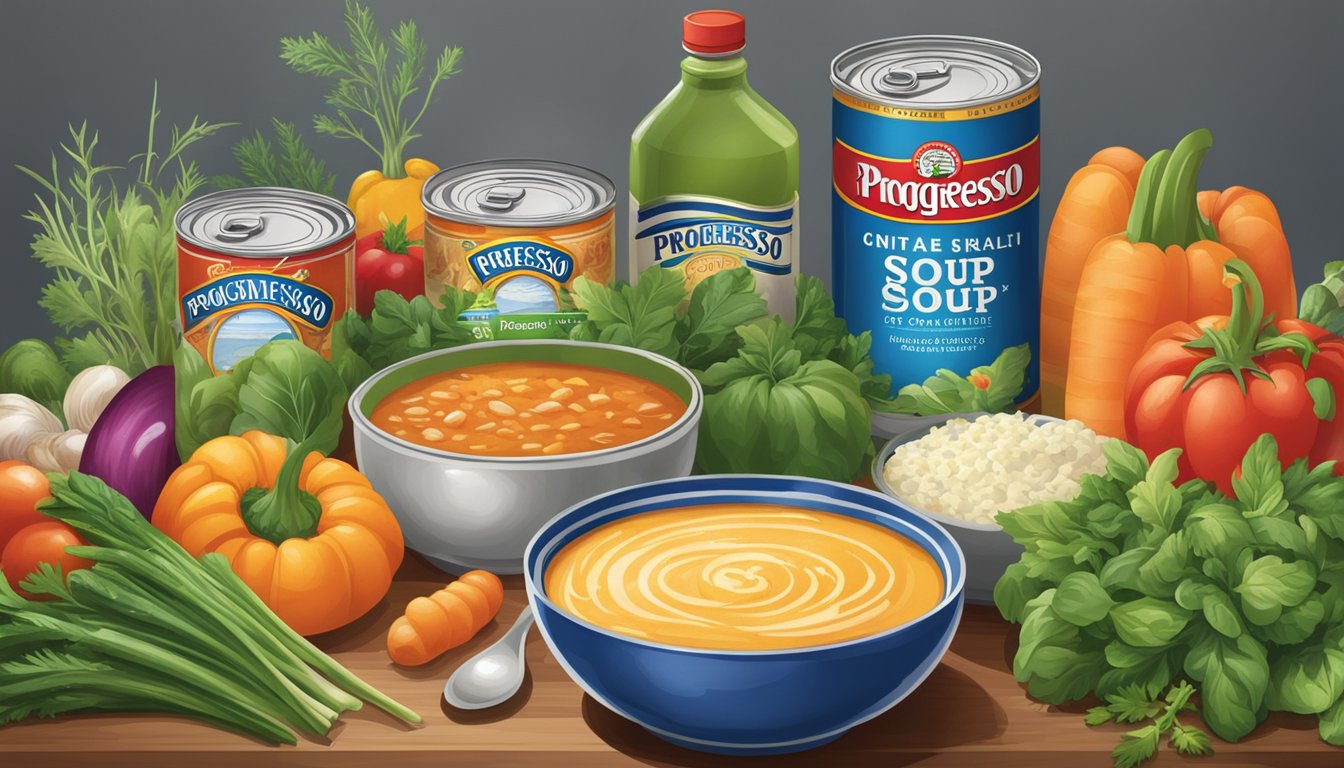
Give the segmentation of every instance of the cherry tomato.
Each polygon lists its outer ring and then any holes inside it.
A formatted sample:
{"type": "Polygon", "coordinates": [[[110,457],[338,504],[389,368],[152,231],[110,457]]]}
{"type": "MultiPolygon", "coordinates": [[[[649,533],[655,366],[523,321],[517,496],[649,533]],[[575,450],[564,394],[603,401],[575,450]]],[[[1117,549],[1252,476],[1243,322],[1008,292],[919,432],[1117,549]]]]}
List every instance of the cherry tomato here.
{"type": "Polygon", "coordinates": [[[9,460],[0,463],[0,549],[4,548],[13,535],[23,528],[32,524],[47,521],[47,517],[36,510],[36,504],[49,496],[49,486],[46,476],[35,468],[19,461],[9,460]]]}
{"type": "Polygon", "coordinates": [[[0,555],[0,565],[8,582],[20,595],[30,599],[49,599],[43,596],[34,597],[20,588],[19,584],[43,562],[60,566],[63,575],[75,570],[92,567],[94,562],[68,554],[64,549],[68,546],[87,544],[70,526],[58,521],[48,520],[27,526],[13,536],[0,555]]]}

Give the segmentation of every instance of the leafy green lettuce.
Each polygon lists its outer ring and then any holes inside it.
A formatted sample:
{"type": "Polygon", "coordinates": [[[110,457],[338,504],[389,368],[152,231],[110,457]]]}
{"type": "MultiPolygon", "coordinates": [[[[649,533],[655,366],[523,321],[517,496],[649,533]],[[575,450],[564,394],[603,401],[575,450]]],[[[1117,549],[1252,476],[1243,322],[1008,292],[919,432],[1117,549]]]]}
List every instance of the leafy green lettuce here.
{"type": "Polygon", "coordinates": [[[335,367],[316,352],[296,340],[278,340],[267,343],[227,373],[215,376],[195,348],[183,342],[175,353],[176,403],[176,440],[179,454],[184,461],[204,443],[225,434],[237,434],[256,429],[300,443],[312,437],[315,449],[327,454],[337,447],[344,422],[344,407],[348,392],[335,367]]]}
{"type": "MultiPolygon", "coordinates": [[[[1203,719],[1216,735],[1233,742],[1244,737],[1272,710],[1319,715],[1321,739],[1344,746],[1344,504],[1344,477],[1335,475],[1332,461],[1309,470],[1302,459],[1282,470],[1273,437],[1265,434],[1248,451],[1233,484],[1238,498],[1228,498],[1200,480],[1176,486],[1178,449],[1149,460],[1139,450],[1114,439],[1106,444],[1107,474],[1084,478],[1079,496],[1072,501],[1043,503],[999,515],[1000,524],[1026,551],[996,584],[995,601],[1004,618],[1022,625],[1012,671],[1034,697],[1057,704],[1095,693],[1107,701],[1126,690],[1159,691],[1185,675],[1200,688],[1203,719]]],[[[1201,748],[1198,737],[1182,731],[1179,738],[1191,749],[1201,748]]]]}

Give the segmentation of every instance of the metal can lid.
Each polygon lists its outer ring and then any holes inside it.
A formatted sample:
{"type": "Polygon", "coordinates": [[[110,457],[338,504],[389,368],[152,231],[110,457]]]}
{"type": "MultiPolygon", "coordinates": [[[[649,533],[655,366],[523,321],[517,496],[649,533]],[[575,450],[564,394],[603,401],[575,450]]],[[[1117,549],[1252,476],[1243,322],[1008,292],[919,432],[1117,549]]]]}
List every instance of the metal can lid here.
{"type": "Polygon", "coordinates": [[[428,179],[422,193],[422,201],[428,214],[456,222],[489,226],[563,226],[590,220],[612,209],[615,203],[615,186],[606,176],[583,167],[560,162],[530,159],[497,159],[464,164],[442,170],[428,179]]]}
{"type": "Polygon", "coordinates": [[[218,253],[246,258],[281,258],[316,252],[352,236],[355,229],[355,218],[350,209],[339,201],[317,193],[278,187],[254,187],[219,191],[195,198],[182,205],[175,216],[175,226],[179,238],[186,243],[218,253]]]}
{"type": "Polygon", "coordinates": [[[930,35],[893,38],[859,45],[840,54],[832,61],[831,78],[834,88],[856,97],[894,106],[916,106],[931,109],[950,109],[982,105],[1014,97],[1038,85],[1041,69],[1037,59],[1019,47],[981,38],[930,35]]]}

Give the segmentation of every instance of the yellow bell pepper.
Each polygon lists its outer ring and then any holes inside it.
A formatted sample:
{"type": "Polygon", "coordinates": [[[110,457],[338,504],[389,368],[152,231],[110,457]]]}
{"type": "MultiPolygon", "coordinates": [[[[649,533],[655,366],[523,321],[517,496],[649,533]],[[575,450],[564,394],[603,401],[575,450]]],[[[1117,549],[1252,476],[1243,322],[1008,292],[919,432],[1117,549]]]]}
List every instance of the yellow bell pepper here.
{"type": "Polygon", "coordinates": [[[380,170],[369,170],[357,177],[352,184],[347,203],[356,216],[356,235],[360,237],[382,230],[405,217],[407,235],[410,240],[423,240],[424,211],[421,201],[421,192],[426,180],[439,170],[438,166],[424,159],[412,158],[404,162],[406,176],[401,178],[387,178],[380,170]]]}

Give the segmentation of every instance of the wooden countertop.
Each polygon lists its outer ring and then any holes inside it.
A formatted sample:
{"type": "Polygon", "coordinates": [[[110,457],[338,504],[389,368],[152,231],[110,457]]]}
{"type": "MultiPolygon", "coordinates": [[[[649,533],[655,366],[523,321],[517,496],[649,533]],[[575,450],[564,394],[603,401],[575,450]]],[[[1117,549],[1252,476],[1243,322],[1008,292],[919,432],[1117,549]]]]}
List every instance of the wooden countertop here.
{"type": "MultiPolygon", "coordinates": [[[[0,729],[0,765],[183,766],[187,768],[293,766],[400,768],[414,766],[568,766],[574,768],[647,765],[700,767],[737,766],[968,766],[1081,768],[1112,765],[1108,755],[1125,728],[1114,724],[1090,729],[1082,723],[1083,704],[1060,709],[1029,700],[1008,672],[1018,633],[989,606],[968,606],[949,653],[929,679],[898,707],[830,744],[808,753],[770,758],[731,758],[701,754],[670,746],[600,706],[569,680],[535,631],[528,642],[529,674],[518,697],[485,713],[454,710],[441,699],[442,683],[457,665],[502,634],[526,603],[519,577],[508,577],[506,601],[498,619],[469,644],[422,668],[404,671],[390,664],[383,648],[386,628],[410,598],[437,590],[448,578],[410,554],[387,600],[353,626],[319,638],[319,645],[366,680],[423,715],[425,725],[412,729],[371,708],[347,716],[323,742],[302,739],[297,747],[272,747],[178,718],[94,715],[25,722],[0,729]]],[[[1344,750],[1319,742],[1315,718],[1276,714],[1239,745],[1215,742],[1215,756],[1185,760],[1165,746],[1150,766],[1290,766],[1294,768],[1344,767],[1344,750]]]]}

